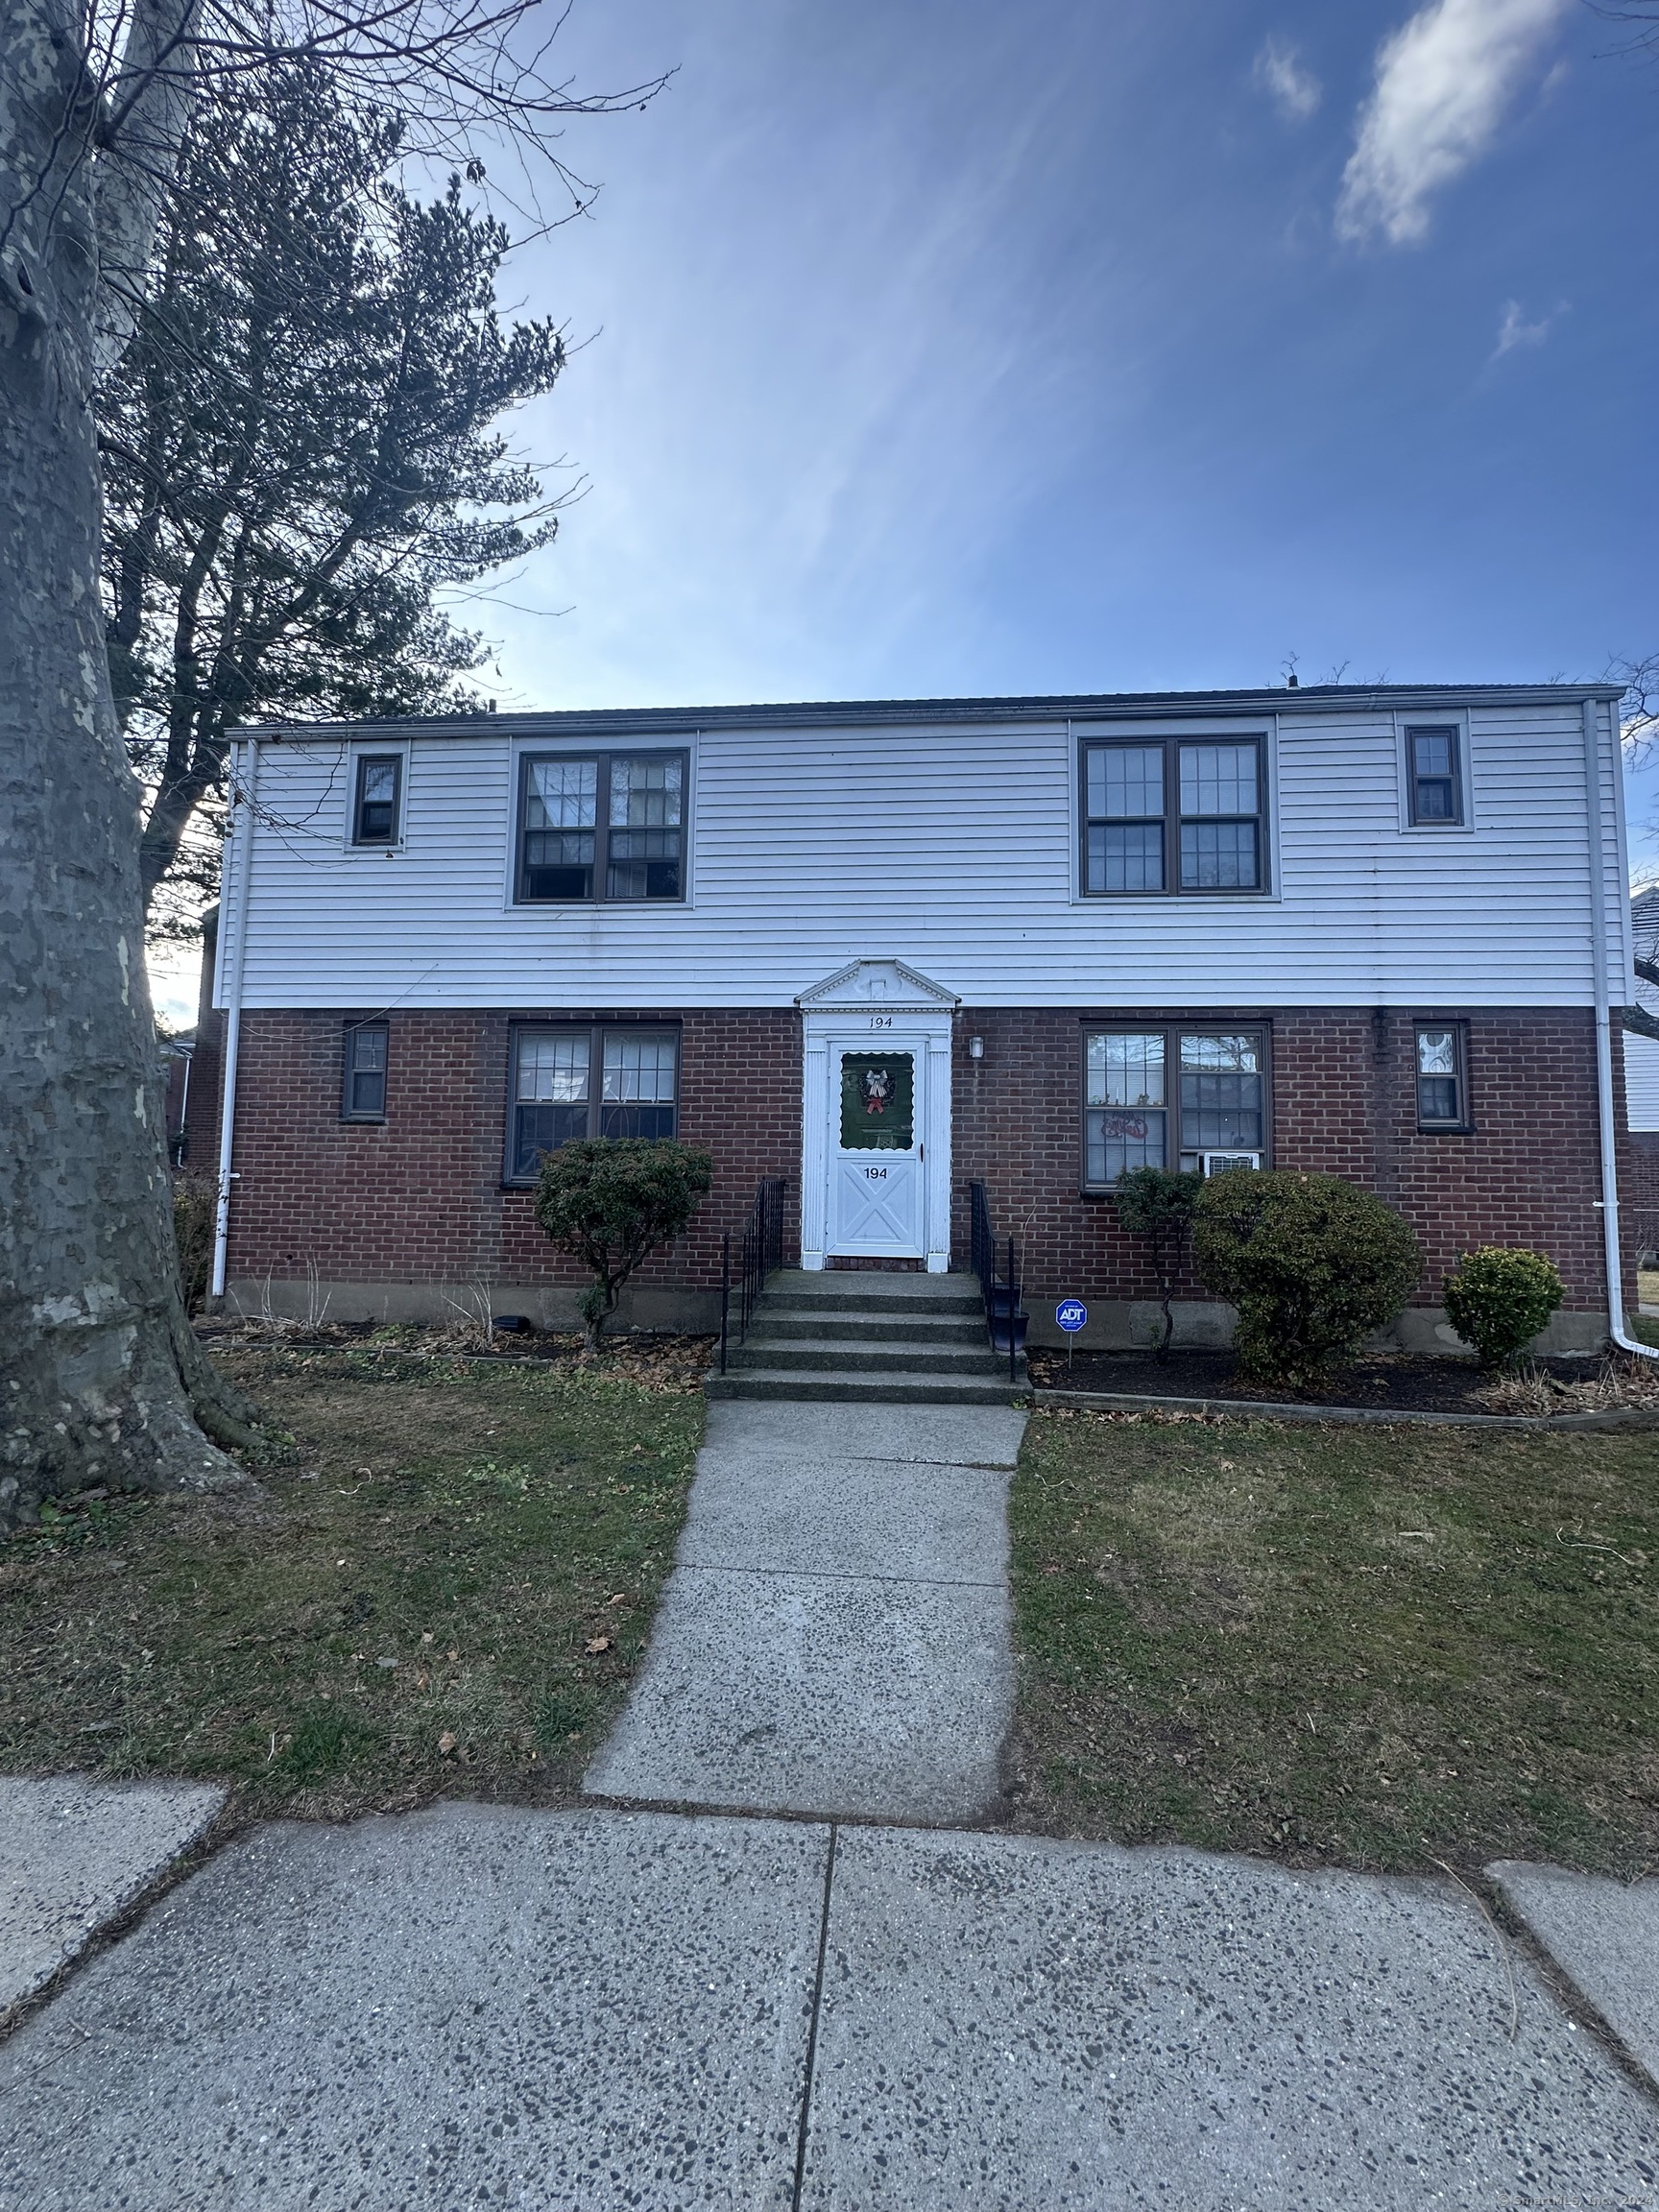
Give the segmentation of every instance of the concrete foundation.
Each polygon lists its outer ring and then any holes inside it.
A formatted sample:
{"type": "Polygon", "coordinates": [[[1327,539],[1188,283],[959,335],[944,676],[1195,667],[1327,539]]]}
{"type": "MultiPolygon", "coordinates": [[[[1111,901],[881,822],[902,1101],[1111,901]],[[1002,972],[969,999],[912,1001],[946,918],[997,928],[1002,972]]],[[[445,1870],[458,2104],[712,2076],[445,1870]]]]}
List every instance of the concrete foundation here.
{"type": "MultiPolygon", "coordinates": [[[[322,1281],[243,1278],[229,1282],[222,1310],[228,1313],[315,1322],[441,1323],[477,1316],[480,1286],[465,1283],[322,1281]]],[[[1030,1316],[1028,1342],[1035,1347],[1117,1352],[1151,1348],[1162,1331],[1162,1309],[1156,1302],[1088,1299],[1089,1322],[1071,1340],[1056,1326],[1055,1307],[1065,1292],[1028,1292],[1025,1301],[1030,1316]]],[[[611,1329],[711,1334],[719,1329],[719,1292],[667,1287],[625,1289],[611,1329]]],[[[1390,1328],[1374,1335],[1368,1348],[1431,1358],[1467,1358],[1474,1356],[1447,1322],[1444,1308],[1407,1308],[1390,1328]]],[[[549,1287],[506,1283],[488,1286],[492,1315],[524,1314],[540,1328],[556,1331],[579,1330],[579,1286],[549,1287]]],[[[1234,1308],[1220,1301],[1176,1300],[1173,1307],[1176,1350],[1220,1350],[1230,1344],[1237,1317],[1234,1308]]],[[[1529,1349],[1539,1356],[1587,1355],[1604,1351],[1608,1341],[1605,1316],[1596,1311],[1559,1311],[1529,1349]]]]}
{"type": "MultiPolygon", "coordinates": [[[[1029,1291],[1025,1301],[1030,1312],[1028,1344],[1059,1350],[1071,1340],[1079,1350],[1118,1352],[1150,1348],[1157,1343],[1163,1328],[1162,1308],[1156,1303],[1084,1299],[1090,1312],[1087,1326],[1070,1340],[1055,1322],[1055,1309],[1063,1293],[1048,1295],[1029,1291]]],[[[1390,1326],[1370,1338],[1367,1349],[1430,1358],[1469,1359],[1475,1355],[1450,1326],[1443,1307],[1407,1308],[1390,1326]]],[[[1231,1341],[1238,1315],[1231,1306],[1219,1301],[1175,1300],[1173,1348],[1187,1351],[1224,1349],[1231,1341]]],[[[1539,1357],[1596,1354],[1609,1342],[1605,1316],[1596,1311],[1558,1311],[1529,1349],[1539,1357]]]]}
{"type": "MultiPolygon", "coordinates": [[[[506,1283],[484,1286],[469,1283],[320,1281],[231,1279],[220,1310],[228,1314],[325,1323],[442,1323],[479,1318],[479,1289],[488,1289],[492,1316],[523,1315],[546,1331],[577,1331],[582,1325],[577,1310],[581,1286],[530,1286],[506,1283]]],[[[718,1291],[644,1287],[625,1290],[608,1329],[706,1334],[717,1332],[721,1316],[718,1291]]]]}

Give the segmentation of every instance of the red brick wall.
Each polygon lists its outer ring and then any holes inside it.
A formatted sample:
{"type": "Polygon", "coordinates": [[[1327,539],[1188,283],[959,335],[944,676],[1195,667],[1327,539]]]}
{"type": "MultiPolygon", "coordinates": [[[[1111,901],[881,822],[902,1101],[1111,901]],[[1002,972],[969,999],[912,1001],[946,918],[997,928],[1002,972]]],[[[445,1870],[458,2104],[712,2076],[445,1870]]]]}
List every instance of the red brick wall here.
{"type": "MultiPolygon", "coordinates": [[[[387,1120],[375,1125],[340,1120],[344,1012],[249,1012],[241,1029],[229,1273],[236,1278],[303,1278],[309,1262],[325,1281],[466,1284],[475,1280],[529,1286],[584,1283],[584,1271],[556,1255],[535,1222],[530,1191],[501,1189],[510,1017],[501,1013],[397,1012],[389,1015],[387,1120]]],[[[741,1226],[762,1175],[787,1175],[792,1214],[797,1198],[801,1092],[800,1022],[793,1009],[628,1017],[682,1022],[680,1135],[715,1155],[715,1185],[685,1238],[646,1262],[634,1280],[638,1284],[712,1288],[719,1281],[719,1233],[741,1226]]],[[[562,1009],[528,1019],[607,1020],[603,1010],[562,1009]]]]}
{"type": "MultiPolygon", "coordinates": [[[[1263,1011],[1271,1041],[1272,1165],[1337,1174],[1375,1190],[1409,1218],[1423,1244],[1426,1265],[1415,1303],[1438,1305],[1442,1280],[1461,1251],[1479,1241],[1530,1245],[1549,1254],[1563,1272],[1569,1309],[1597,1310],[1603,1306],[1593,1017],[1586,1010],[1483,1010],[1469,1015],[1473,1137],[1420,1135],[1415,1126],[1412,1016],[1357,1008],[1263,1011]]],[[[958,1030],[984,1040],[983,1059],[956,1053],[953,1155],[957,1177],[987,1182],[998,1234],[1020,1239],[1032,1286],[1118,1301],[1156,1295],[1143,1245],[1121,1231],[1110,1198],[1081,1197],[1080,1032],[1086,1022],[1068,1010],[965,1009],[958,1030]]],[[[1244,1010],[1162,1009],[1152,1019],[1241,1019],[1244,1010]]],[[[966,1199],[960,1196],[952,1243],[966,1248],[966,1199]]],[[[1148,1018],[1101,1008],[1094,1021],[1148,1018]]]]}
{"type": "MultiPolygon", "coordinates": [[[[534,1223],[530,1193],[500,1189],[510,1019],[507,1012],[393,1012],[386,1123],[355,1126],[339,1121],[343,1012],[255,1012],[243,1017],[230,1269],[234,1278],[303,1278],[309,1261],[325,1282],[577,1284],[581,1272],[557,1259],[534,1223]]],[[[1575,1310],[1602,1307],[1593,1020],[1584,1010],[1481,1010],[1469,1015],[1474,1137],[1421,1136],[1415,1128],[1411,1016],[1360,1009],[1233,1010],[1222,1018],[1265,1020],[1271,1034],[1273,1164],[1340,1174],[1376,1190],[1410,1218],[1426,1249],[1418,1303],[1438,1304],[1442,1277],[1461,1250],[1480,1240],[1534,1245],[1557,1262],[1575,1310]]],[[[978,1009],[958,1018],[954,1084],[955,1259],[967,1258],[966,1182],[988,1183],[998,1234],[1020,1238],[1033,1287],[1118,1301],[1155,1293],[1142,1246],[1120,1230],[1110,1199],[1080,1196],[1080,1015],[1063,1010],[978,1009]],[[984,1058],[968,1057],[968,1036],[984,1039],[984,1058]]],[[[762,1175],[785,1174],[791,1229],[798,1220],[802,1028],[793,1008],[631,1017],[682,1023],[682,1136],[713,1151],[716,1185],[688,1237],[640,1270],[639,1285],[709,1287],[717,1282],[719,1231],[740,1226],[762,1175]]],[[[1659,1143],[1640,1166],[1633,1140],[1623,1187],[1646,1172],[1659,1205],[1659,1143]]],[[[609,1020],[604,1010],[557,1009],[533,1018],[609,1020]]],[[[1156,1019],[1214,1018],[1217,1010],[1170,1008],[1156,1019]]]]}

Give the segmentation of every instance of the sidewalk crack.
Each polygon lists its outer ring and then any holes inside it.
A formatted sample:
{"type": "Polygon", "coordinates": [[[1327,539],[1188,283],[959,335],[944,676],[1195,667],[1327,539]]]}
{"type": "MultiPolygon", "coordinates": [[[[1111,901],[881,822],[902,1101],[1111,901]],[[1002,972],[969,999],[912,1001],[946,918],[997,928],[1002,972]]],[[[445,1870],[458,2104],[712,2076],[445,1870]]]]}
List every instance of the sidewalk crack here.
{"type": "Polygon", "coordinates": [[[817,2042],[824,1981],[833,1877],[838,1837],[838,1824],[831,1822],[827,1855],[818,1955],[806,2048],[793,2189],[790,2212],[800,2212],[805,2175],[805,2165],[817,2042]]]}

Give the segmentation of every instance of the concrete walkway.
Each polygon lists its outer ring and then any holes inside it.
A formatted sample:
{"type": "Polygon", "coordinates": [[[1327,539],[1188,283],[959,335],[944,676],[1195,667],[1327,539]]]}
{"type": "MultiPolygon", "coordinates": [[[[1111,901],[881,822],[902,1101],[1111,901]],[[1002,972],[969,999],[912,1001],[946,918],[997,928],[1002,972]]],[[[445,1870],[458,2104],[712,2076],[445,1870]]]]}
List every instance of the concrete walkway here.
{"type": "MultiPolygon", "coordinates": [[[[1241,1858],[1042,1839],[945,1825],[995,1817],[1012,1695],[1004,1501],[1022,1417],[1003,1410],[739,1402],[713,1407],[684,1538],[635,1696],[587,1778],[590,1791],[650,1804],[749,1810],[535,1810],[458,1804],[343,1827],[272,1822],[225,1846],[0,2044],[0,2212],[1147,2212],[1659,2211],[1659,1883],[1623,1886],[1532,1865],[1489,1868],[1496,1888],[1553,1963],[1546,1975],[1458,1884],[1293,1870],[1241,1858]]],[[[211,1818],[214,1792],[104,1788],[69,1781],[0,1783],[0,1846],[13,1871],[12,1987],[35,1984],[211,1818]]]]}
{"type": "Polygon", "coordinates": [[[41,1987],[100,1931],[147,1889],[206,1829],[226,1800],[223,1789],[178,1783],[108,1784],[68,1774],[60,1777],[0,1777],[0,2017],[41,1987]]]}
{"type": "Polygon", "coordinates": [[[1007,1582],[1006,1490],[1026,1417],[1013,1408],[760,1402],[712,1404],[682,1540],[639,1677],[621,1719],[585,1776],[587,1792],[616,1800],[964,1824],[994,1815],[1001,1804],[999,1758],[1014,1708],[1007,1582]]]}
{"type": "Polygon", "coordinates": [[[555,1813],[453,1804],[347,1827],[272,1823],[228,1846],[0,2048],[0,2212],[683,2212],[713,2206],[770,2212],[1508,2212],[1546,2204],[1611,2212],[1659,2202],[1659,2107],[1565,2011],[1452,1884],[1299,1873],[1238,1859],[973,1834],[605,1811],[555,1813]]]}

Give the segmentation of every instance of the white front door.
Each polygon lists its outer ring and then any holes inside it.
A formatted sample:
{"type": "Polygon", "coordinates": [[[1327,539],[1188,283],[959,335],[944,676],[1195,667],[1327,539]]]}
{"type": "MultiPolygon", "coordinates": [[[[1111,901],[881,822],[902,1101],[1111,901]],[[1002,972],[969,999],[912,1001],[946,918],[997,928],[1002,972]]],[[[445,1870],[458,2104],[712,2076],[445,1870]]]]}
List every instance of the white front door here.
{"type": "Polygon", "coordinates": [[[803,1268],[819,1269],[835,1257],[923,1261],[928,1272],[946,1272],[950,1264],[953,995],[896,959],[859,959],[801,995],[804,1052],[801,1193],[803,1268]]]}
{"type": "Polygon", "coordinates": [[[922,1259],[927,1254],[926,1188],[925,1169],[928,1056],[926,1039],[898,1036],[850,1044],[835,1041],[830,1047],[830,1128],[829,1134],[830,1253],[850,1257],[922,1259]]]}

